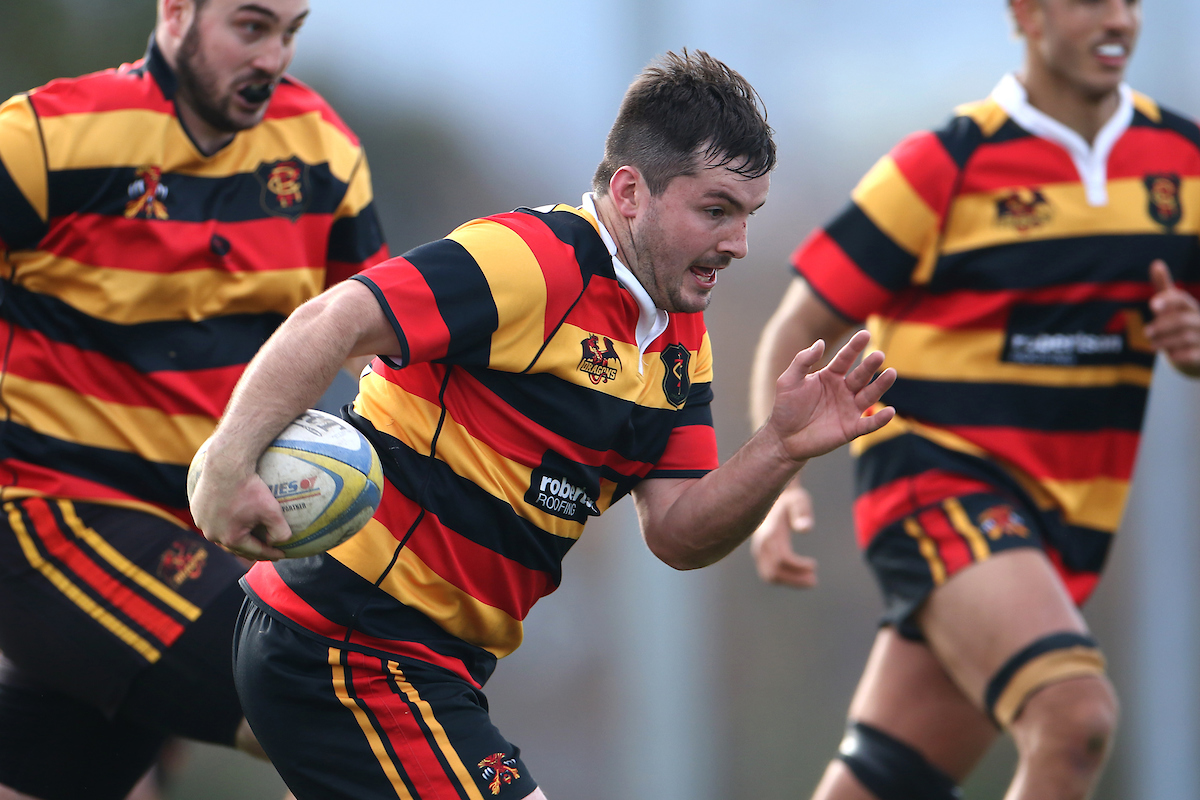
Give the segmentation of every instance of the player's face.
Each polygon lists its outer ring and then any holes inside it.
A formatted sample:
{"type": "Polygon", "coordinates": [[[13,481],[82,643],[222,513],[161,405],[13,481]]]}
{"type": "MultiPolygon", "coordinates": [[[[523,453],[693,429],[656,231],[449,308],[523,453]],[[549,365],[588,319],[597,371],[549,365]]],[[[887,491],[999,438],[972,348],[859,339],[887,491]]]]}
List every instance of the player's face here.
{"type": "Polygon", "coordinates": [[[720,271],[736,259],[747,255],[747,219],[765,202],[769,188],[769,175],[747,180],[723,166],[705,166],[697,174],[678,176],[671,180],[661,195],[650,197],[646,208],[631,223],[631,240],[635,264],[629,265],[657,306],[670,312],[698,312],[707,308],[720,271]]]}
{"type": "Polygon", "coordinates": [[[1141,6],[1138,0],[1026,0],[1030,16],[1026,33],[1031,58],[1039,60],[1054,78],[1091,99],[1099,99],[1113,92],[1122,80],[1137,39],[1141,24],[1141,6]]]}
{"type": "Polygon", "coordinates": [[[273,93],[294,55],[295,37],[308,13],[308,0],[208,0],[193,19],[180,45],[176,67],[181,97],[207,125],[220,132],[231,133],[254,126],[263,119],[273,93]]]}

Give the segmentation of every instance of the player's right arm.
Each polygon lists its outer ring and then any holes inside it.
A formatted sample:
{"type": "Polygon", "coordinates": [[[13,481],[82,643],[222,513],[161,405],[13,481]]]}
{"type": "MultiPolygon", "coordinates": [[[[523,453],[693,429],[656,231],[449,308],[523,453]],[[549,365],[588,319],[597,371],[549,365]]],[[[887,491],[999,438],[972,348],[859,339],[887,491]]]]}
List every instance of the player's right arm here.
{"type": "MultiPolygon", "coordinates": [[[[750,408],[752,425],[756,429],[765,424],[774,403],[777,381],[796,354],[820,339],[835,344],[856,326],[840,316],[815,294],[803,278],[795,277],[776,310],[766,324],[757,347],[752,367],[750,408]]],[[[792,532],[806,532],[812,528],[812,500],[796,476],[782,492],[765,519],[751,536],[751,549],[760,577],[767,582],[807,588],[816,584],[816,563],[814,559],[797,554],[792,544],[792,532]]]]}
{"type": "Polygon", "coordinates": [[[329,385],[348,358],[378,354],[398,356],[400,348],[396,333],[371,289],[352,279],[339,284],[298,308],[275,332],[247,367],[209,444],[202,473],[190,503],[193,516],[206,538],[244,557],[261,560],[283,558],[283,552],[271,546],[292,536],[278,503],[255,470],[257,460],[273,440],[297,416],[313,405],[329,385]]]}

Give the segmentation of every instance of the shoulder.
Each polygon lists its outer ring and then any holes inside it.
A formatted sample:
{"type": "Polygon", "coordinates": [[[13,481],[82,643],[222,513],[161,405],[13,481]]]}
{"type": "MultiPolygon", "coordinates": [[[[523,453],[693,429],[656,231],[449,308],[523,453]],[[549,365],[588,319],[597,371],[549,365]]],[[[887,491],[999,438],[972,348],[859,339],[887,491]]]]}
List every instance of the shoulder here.
{"type": "Polygon", "coordinates": [[[341,117],[321,95],[302,82],[289,75],[282,80],[271,101],[265,119],[279,122],[286,121],[292,124],[307,122],[312,125],[332,129],[351,146],[359,148],[360,142],[357,136],[341,117]]]}
{"type": "Polygon", "coordinates": [[[1161,105],[1148,96],[1136,91],[1133,94],[1134,110],[1134,119],[1131,127],[1158,130],[1180,137],[1188,142],[1196,151],[1200,151],[1200,127],[1195,120],[1161,105]]]}
{"type": "Polygon", "coordinates": [[[129,110],[142,110],[173,115],[173,106],[163,95],[158,85],[145,68],[141,60],[115,68],[77,77],[56,79],[29,92],[30,103],[40,117],[46,117],[70,114],[82,114],[129,110]]]}
{"type": "Polygon", "coordinates": [[[452,233],[450,237],[460,240],[466,238],[510,251],[514,249],[532,255],[545,272],[563,270],[588,274],[612,273],[611,258],[593,219],[585,213],[569,205],[561,204],[534,208],[522,207],[512,211],[474,220],[465,224],[452,233]]]}

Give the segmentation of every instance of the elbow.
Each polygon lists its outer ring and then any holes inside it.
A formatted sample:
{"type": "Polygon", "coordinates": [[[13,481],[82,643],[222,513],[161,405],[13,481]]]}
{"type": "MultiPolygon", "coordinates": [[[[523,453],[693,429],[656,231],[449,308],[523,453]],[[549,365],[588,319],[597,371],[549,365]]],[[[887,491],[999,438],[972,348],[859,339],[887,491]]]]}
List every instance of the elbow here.
{"type": "Polygon", "coordinates": [[[659,560],[666,565],[677,571],[688,571],[702,568],[716,562],[719,558],[705,552],[669,539],[654,536],[647,533],[644,538],[652,554],[659,560]]]}

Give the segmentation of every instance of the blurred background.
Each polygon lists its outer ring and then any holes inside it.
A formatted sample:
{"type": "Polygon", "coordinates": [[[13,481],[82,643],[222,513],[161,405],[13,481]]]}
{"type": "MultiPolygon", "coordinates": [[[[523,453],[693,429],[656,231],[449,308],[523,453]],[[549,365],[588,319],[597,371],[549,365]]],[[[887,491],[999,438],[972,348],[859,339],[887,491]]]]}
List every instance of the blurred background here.
{"type": "MultiPolygon", "coordinates": [[[[351,0],[313,0],[291,73],[321,90],[366,144],[379,210],[394,255],[445,233],[469,218],[524,205],[579,201],[600,158],[605,135],[627,83],[655,54],[683,47],[705,49],[743,73],[764,97],[781,151],[770,199],[752,224],[750,256],[724,273],[708,318],[715,348],[717,429],[724,459],[750,435],[746,404],[749,360],[760,329],[789,280],[786,259],[799,240],[839,208],[857,179],[905,133],[942,124],[955,104],[984,97],[1003,73],[1019,65],[1022,50],[1000,0],[739,0],[617,0],[607,3],[351,0]]],[[[716,567],[677,574],[653,560],[638,537],[632,507],[620,506],[593,524],[565,562],[563,588],[532,610],[523,647],[501,663],[487,689],[494,717],[551,798],[762,798],[807,798],[841,736],[845,711],[873,637],[880,598],[851,541],[849,458],[840,451],[805,467],[817,507],[818,529],[798,544],[821,562],[821,587],[806,594],[759,584],[745,545],[716,567]]],[[[1098,798],[1200,797],[1197,599],[1197,443],[1200,394],[1168,372],[1157,380],[1134,495],[1106,576],[1086,613],[1109,658],[1110,672],[1123,700],[1123,728],[1098,798]]],[[[154,0],[0,0],[0,96],[140,57],[154,18],[154,0]]],[[[1130,84],[1188,115],[1200,114],[1200,5],[1193,0],[1150,0],[1130,84]]],[[[167,795],[173,800],[279,797],[284,788],[268,767],[216,748],[190,747],[182,752],[167,795]]],[[[1012,771],[1012,747],[1002,741],[965,787],[970,798],[1000,797],[1012,771]]]]}

